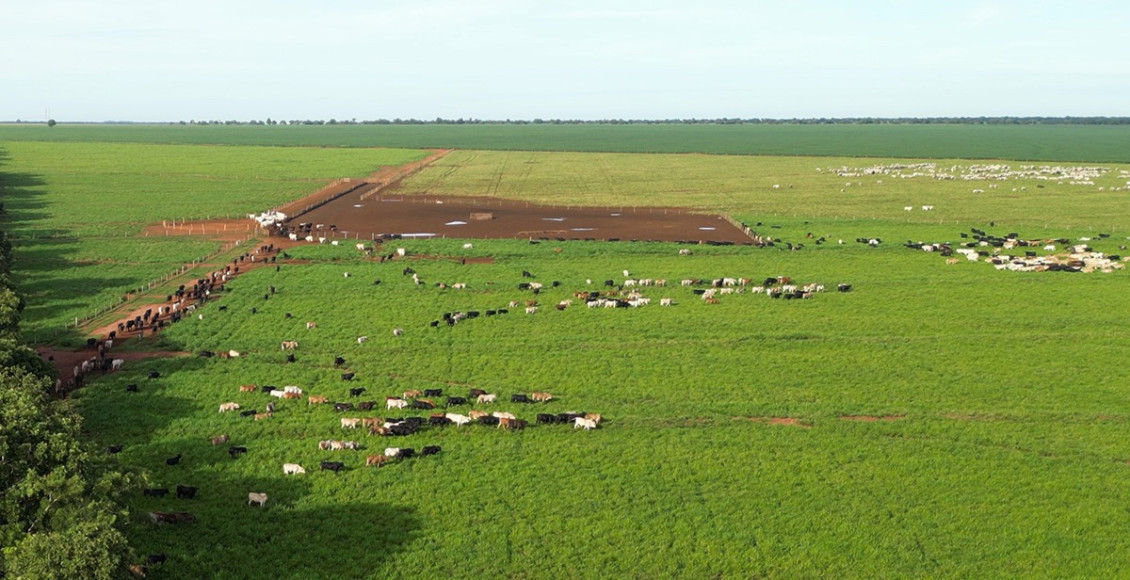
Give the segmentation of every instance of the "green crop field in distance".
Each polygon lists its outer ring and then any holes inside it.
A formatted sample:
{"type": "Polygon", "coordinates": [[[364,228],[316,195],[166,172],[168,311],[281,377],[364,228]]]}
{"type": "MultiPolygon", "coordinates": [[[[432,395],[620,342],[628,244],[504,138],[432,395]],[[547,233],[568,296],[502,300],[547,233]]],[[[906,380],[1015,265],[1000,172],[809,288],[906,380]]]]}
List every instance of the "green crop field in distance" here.
{"type": "Polygon", "coordinates": [[[1058,161],[1130,162],[1130,125],[1076,125],[870,124],[803,125],[589,124],[541,124],[519,125],[491,124],[442,125],[289,125],[285,126],[221,125],[71,125],[63,123],[52,128],[36,125],[0,125],[0,140],[135,142],[162,144],[204,144],[357,147],[445,148],[503,150],[669,153],[700,153],[734,155],[780,155],[797,156],[1001,159],[1058,161]]]}

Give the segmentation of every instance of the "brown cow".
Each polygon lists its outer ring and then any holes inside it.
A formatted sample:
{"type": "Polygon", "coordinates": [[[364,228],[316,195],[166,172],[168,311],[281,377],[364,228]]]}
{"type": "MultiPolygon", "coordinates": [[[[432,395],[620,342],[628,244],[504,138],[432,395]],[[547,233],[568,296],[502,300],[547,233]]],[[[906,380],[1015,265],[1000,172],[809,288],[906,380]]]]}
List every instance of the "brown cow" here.
{"type": "Polygon", "coordinates": [[[386,455],[369,455],[366,459],[366,466],[374,466],[379,467],[390,460],[386,455]]]}
{"type": "Polygon", "coordinates": [[[324,396],[308,396],[308,405],[319,404],[323,404],[328,403],[328,398],[324,396]]]}
{"type": "Polygon", "coordinates": [[[413,398],[422,396],[422,392],[418,389],[414,389],[410,390],[403,391],[403,398],[407,399],[409,398],[413,398]]]}
{"type": "Polygon", "coordinates": [[[239,388],[240,392],[256,392],[259,388],[255,385],[251,384],[249,385],[241,385],[239,388]]]}
{"type": "Polygon", "coordinates": [[[215,446],[216,445],[220,445],[225,443],[229,441],[229,436],[225,434],[220,436],[212,437],[210,440],[211,444],[215,446]]]}
{"type": "Polygon", "coordinates": [[[536,402],[547,402],[553,399],[552,395],[546,392],[533,392],[530,396],[531,399],[536,402]]]}
{"type": "Polygon", "coordinates": [[[508,417],[500,417],[498,427],[496,427],[511,430],[519,430],[523,429],[528,425],[527,421],[519,419],[512,419],[508,417]]]}
{"type": "Polygon", "coordinates": [[[301,398],[301,394],[296,392],[284,392],[283,396],[281,397],[284,399],[299,399],[301,398]]]}
{"type": "Polygon", "coordinates": [[[489,413],[484,411],[478,410],[472,410],[467,413],[471,420],[476,421],[482,417],[491,415],[489,413]]]}
{"type": "Polygon", "coordinates": [[[387,428],[380,425],[371,425],[369,428],[369,436],[373,435],[386,436],[391,434],[391,429],[387,428]]]}
{"type": "Polygon", "coordinates": [[[274,415],[270,412],[265,412],[267,413],[258,413],[254,415],[254,420],[259,421],[257,420],[270,418],[274,415]]]}

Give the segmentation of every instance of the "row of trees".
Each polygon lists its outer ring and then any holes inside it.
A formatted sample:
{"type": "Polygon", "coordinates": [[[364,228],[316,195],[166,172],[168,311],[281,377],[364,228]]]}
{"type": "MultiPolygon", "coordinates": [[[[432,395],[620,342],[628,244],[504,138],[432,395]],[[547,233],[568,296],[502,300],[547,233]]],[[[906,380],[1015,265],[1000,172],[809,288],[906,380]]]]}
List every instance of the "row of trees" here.
{"type": "MultiPolygon", "coordinates": [[[[11,246],[4,228],[0,228],[0,577],[16,579],[108,579],[122,576],[131,551],[121,530],[126,515],[116,502],[118,490],[126,488],[126,478],[109,468],[105,460],[84,445],[80,437],[81,419],[68,401],[52,398],[55,371],[33,350],[22,343],[19,326],[24,301],[11,284],[11,246]]],[[[5,190],[5,174],[0,171],[0,194],[5,190]]],[[[4,221],[3,207],[0,203],[0,222],[4,221]]]]}
{"type": "Polygon", "coordinates": [[[1123,125],[1130,124],[1130,117],[1021,117],[995,116],[991,117],[920,117],[880,118],[868,117],[846,118],[802,118],[780,119],[757,118],[657,119],[617,119],[577,120],[573,119],[489,120],[470,118],[447,119],[439,117],[433,120],[408,119],[346,120],[275,120],[271,119],[244,121],[231,120],[223,121],[179,121],[181,125],[429,125],[497,124],[524,125],[633,124],[676,124],[699,125],[779,124],[820,125],[845,124],[972,124],[1001,125],[1039,125],[1056,124],[1123,125]]]}

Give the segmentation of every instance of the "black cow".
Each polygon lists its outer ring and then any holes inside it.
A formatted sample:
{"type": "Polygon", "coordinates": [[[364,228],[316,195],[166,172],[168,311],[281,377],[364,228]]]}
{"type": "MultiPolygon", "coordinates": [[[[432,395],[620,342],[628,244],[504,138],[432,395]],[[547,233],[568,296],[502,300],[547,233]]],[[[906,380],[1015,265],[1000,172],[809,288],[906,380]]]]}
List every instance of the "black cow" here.
{"type": "Polygon", "coordinates": [[[423,410],[434,409],[435,405],[430,401],[419,399],[420,400],[415,400],[409,403],[409,408],[423,410]]]}
{"type": "Polygon", "coordinates": [[[276,390],[276,387],[272,385],[264,385],[260,387],[260,391],[263,393],[269,393],[273,390],[276,390]]]}
{"type": "Polygon", "coordinates": [[[337,356],[334,359],[334,365],[335,367],[339,367],[345,365],[346,361],[343,357],[337,356]]]}
{"type": "Polygon", "coordinates": [[[206,358],[210,358],[216,355],[215,354],[214,352],[209,350],[202,350],[197,353],[198,357],[206,358]]]}
{"type": "Polygon", "coordinates": [[[328,470],[332,471],[336,473],[345,467],[344,466],[343,462],[331,461],[321,461],[320,466],[321,470],[328,470]]]}
{"type": "Polygon", "coordinates": [[[160,377],[160,372],[155,370],[152,370],[148,372],[148,378],[151,379],[156,379],[160,377]]]}
{"type": "Polygon", "coordinates": [[[552,424],[557,422],[557,416],[552,414],[539,413],[536,417],[536,424],[552,424]]]}
{"type": "Polygon", "coordinates": [[[375,404],[375,401],[366,401],[357,403],[356,408],[359,410],[372,410],[375,404]]]}
{"type": "Polygon", "coordinates": [[[529,271],[525,270],[522,271],[522,276],[528,278],[532,278],[534,277],[529,271]]]}
{"type": "Polygon", "coordinates": [[[291,353],[290,353],[286,355],[286,362],[288,363],[292,363],[296,362],[296,358],[295,354],[291,353]]]}
{"type": "Polygon", "coordinates": [[[163,564],[167,561],[167,553],[159,553],[155,554],[149,554],[146,561],[146,565],[163,564]]]}
{"type": "Polygon", "coordinates": [[[464,405],[468,403],[464,397],[459,397],[449,396],[446,400],[445,406],[449,407],[451,406],[464,405]]]}
{"type": "Polygon", "coordinates": [[[245,410],[240,412],[240,415],[244,417],[252,416],[258,413],[258,411],[254,409],[249,409],[251,410],[245,410]]]}
{"type": "Polygon", "coordinates": [[[494,426],[499,425],[499,418],[491,415],[486,415],[479,418],[479,423],[483,425],[494,426]]]}
{"type": "Polygon", "coordinates": [[[179,485],[179,483],[176,487],[176,497],[179,499],[194,499],[196,495],[197,491],[197,487],[179,485]]]}
{"type": "Polygon", "coordinates": [[[166,488],[148,488],[143,490],[143,494],[146,496],[159,497],[167,495],[170,491],[166,488]]]}
{"type": "Polygon", "coordinates": [[[488,394],[484,389],[473,388],[469,390],[468,398],[477,398],[478,396],[488,394]]]}
{"type": "Polygon", "coordinates": [[[413,434],[416,430],[416,427],[408,423],[400,423],[389,426],[390,432],[395,436],[405,436],[413,434]]]}
{"type": "Polygon", "coordinates": [[[121,452],[124,446],[120,445],[112,445],[107,447],[107,454],[115,454],[121,452]]]}
{"type": "Polygon", "coordinates": [[[423,396],[428,397],[437,397],[442,396],[442,389],[425,389],[423,392],[423,396]]]}
{"type": "Polygon", "coordinates": [[[126,392],[131,392],[135,393],[139,390],[137,384],[130,384],[125,387],[126,392]]]}
{"type": "Polygon", "coordinates": [[[415,450],[412,448],[401,448],[397,456],[401,458],[409,458],[415,455],[415,450]]]}
{"type": "Polygon", "coordinates": [[[355,374],[354,372],[349,372],[347,373],[343,373],[340,375],[342,380],[345,381],[350,381],[354,378],[355,374]]]}
{"type": "Polygon", "coordinates": [[[354,405],[351,403],[334,403],[334,407],[333,407],[336,412],[342,412],[354,409],[354,405]]]}
{"type": "Polygon", "coordinates": [[[440,446],[431,445],[433,446],[425,446],[421,451],[421,455],[426,456],[438,454],[441,450],[440,446]]]}
{"type": "Polygon", "coordinates": [[[366,389],[362,387],[357,388],[349,388],[349,396],[355,398],[360,396],[364,393],[366,389]]]}
{"type": "Polygon", "coordinates": [[[580,412],[567,412],[557,414],[556,418],[558,423],[570,423],[574,422],[577,417],[584,417],[586,413],[580,412]]]}
{"type": "Polygon", "coordinates": [[[840,292],[847,292],[851,291],[852,287],[852,285],[850,284],[846,284],[842,283],[837,285],[837,290],[840,292]]]}
{"type": "Polygon", "coordinates": [[[512,403],[531,403],[532,401],[524,394],[512,394],[511,399],[510,399],[512,403]]]}
{"type": "Polygon", "coordinates": [[[429,425],[434,426],[442,427],[447,425],[451,423],[452,421],[446,417],[442,416],[434,416],[428,418],[429,425]]]}
{"type": "Polygon", "coordinates": [[[240,455],[247,452],[247,448],[243,446],[231,446],[228,450],[229,455],[233,460],[240,455]]]}
{"type": "Polygon", "coordinates": [[[170,457],[165,460],[166,464],[170,466],[176,465],[181,461],[182,454],[178,454],[174,457],[170,457]]]}

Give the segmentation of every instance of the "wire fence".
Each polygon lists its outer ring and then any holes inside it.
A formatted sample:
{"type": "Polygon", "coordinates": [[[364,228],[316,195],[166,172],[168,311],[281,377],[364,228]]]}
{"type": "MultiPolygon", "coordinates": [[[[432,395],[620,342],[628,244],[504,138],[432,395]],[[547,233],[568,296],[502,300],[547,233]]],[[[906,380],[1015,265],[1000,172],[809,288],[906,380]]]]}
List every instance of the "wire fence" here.
{"type": "Polygon", "coordinates": [[[207,255],[185,264],[159,278],[151,280],[144,285],[120,297],[118,301],[101,307],[89,314],[75,318],[64,325],[65,328],[78,328],[94,320],[127,304],[134,302],[147,292],[173,279],[182,276],[187,272],[213,260],[225,253],[260,235],[260,231],[257,230],[249,233],[241,239],[224,243],[219,249],[207,255]]]}

